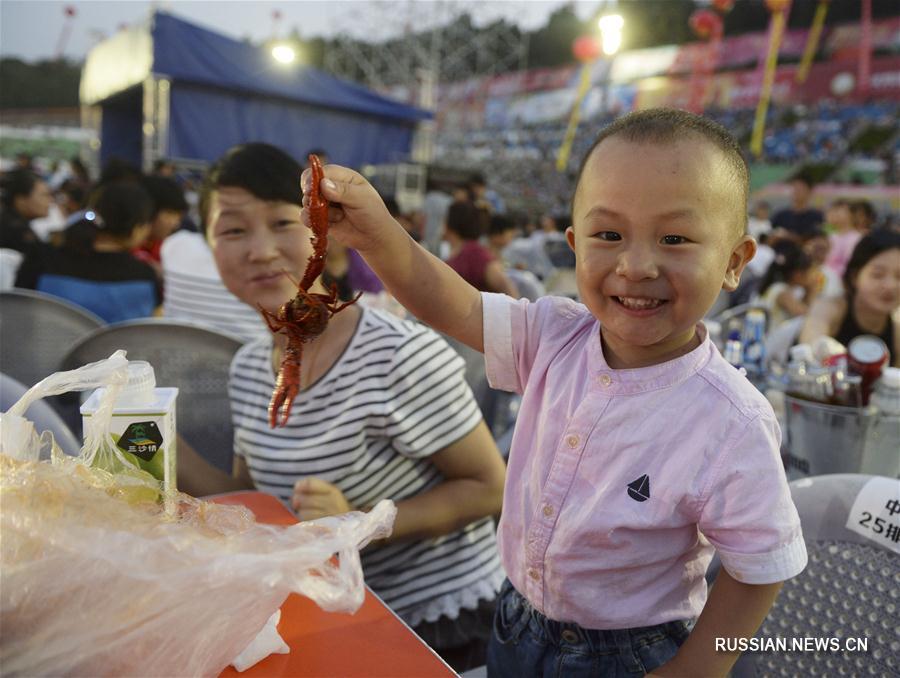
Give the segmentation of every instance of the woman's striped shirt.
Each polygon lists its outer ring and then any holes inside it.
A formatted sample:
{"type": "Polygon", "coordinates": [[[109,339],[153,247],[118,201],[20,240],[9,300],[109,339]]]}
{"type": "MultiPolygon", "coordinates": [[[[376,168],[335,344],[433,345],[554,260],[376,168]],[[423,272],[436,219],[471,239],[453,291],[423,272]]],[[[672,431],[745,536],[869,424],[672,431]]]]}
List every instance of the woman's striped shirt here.
{"type": "MultiPolygon", "coordinates": [[[[232,362],[229,388],[235,437],[235,453],[245,458],[256,487],[289,503],[296,480],[315,475],[339,487],[353,508],[369,507],[385,497],[396,502],[434,488],[444,479],[428,457],[468,434],[481,420],[481,414],[464,377],[464,362],[441,337],[422,325],[375,310],[363,309],[357,328],[343,354],[323,377],[296,396],[286,427],[270,429],[266,410],[276,382],[271,367],[272,337],[250,343],[240,349],[232,362]]],[[[480,600],[493,600],[503,578],[492,519],[485,518],[440,538],[390,544],[367,550],[362,557],[367,584],[411,626],[443,616],[455,618],[461,608],[474,609],[480,600]]]]}

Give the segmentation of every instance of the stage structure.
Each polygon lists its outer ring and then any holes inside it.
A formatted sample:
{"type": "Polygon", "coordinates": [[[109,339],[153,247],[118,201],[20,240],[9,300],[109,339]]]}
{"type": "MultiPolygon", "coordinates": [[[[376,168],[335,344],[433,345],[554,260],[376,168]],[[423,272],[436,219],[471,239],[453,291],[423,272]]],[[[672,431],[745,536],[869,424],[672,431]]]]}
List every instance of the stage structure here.
{"type": "Polygon", "coordinates": [[[99,163],[116,156],[148,169],[159,157],[166,157],[185,167],[204,166],[236,143],[263,141],[278,145],[299,160],[312,148],[326,148],[332,161],[351,166],[408,160],[417,126],[432,117],[430,112],[392,100],[356,83],[339,79],[309,66],[277,64],[266,49],[231,39],[163,12],[156,12],[147,25],[133,27],[96,46],[87,57],[80,84],[83,124],[96,131],[91,149],[99,163]]]}

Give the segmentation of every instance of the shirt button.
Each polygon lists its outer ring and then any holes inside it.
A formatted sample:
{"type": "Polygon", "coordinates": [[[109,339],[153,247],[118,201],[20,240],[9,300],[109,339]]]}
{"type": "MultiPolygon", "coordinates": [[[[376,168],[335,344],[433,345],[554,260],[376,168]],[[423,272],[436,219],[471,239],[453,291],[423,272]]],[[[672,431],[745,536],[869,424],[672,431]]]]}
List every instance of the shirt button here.
{"type": "Polygon", "coordinates": [[[612,381],[611,377],[608,374],[604,374],[599,377],[600,382],[603,386],[607,386],[611,385],[612,381]]]}
{"type": "Polygon", "coordinates": [[[549,517],[553,515],[554,511],[553,507],[552,506],[548,504],[543,507],[543,512],[544,516],[549,517]]]}
{"type": "Polygon", "coordinates": [[[536,580],[540,579],[540,575],[538,571],[534,568],[530,568],[528,571],[528,575],[534,580],[536,580]]]}
{"type": "Polygon", "coordinates": [[[576,448],[579,443],[579,437],[576,435],[571,435],[566,438],[566,444],[571,448],[576,448]]]}

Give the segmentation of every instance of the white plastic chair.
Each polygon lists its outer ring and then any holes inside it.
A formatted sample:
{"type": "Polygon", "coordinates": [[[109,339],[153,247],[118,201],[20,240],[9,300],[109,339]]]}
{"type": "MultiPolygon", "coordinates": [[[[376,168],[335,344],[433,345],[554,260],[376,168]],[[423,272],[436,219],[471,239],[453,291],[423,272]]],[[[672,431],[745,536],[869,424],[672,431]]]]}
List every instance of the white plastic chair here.
{"type": "MultiPolygon", "coordinates": [[[[896,676],[900,671],[900,662],[897,608],[900,603],[900,557],[881,542],[867,538],[845,526],[859,491],[875,476],[855,474],[833,474],[802,479],[790,483],[791,494],[799,514],[810,561],[803,572],[787,582],[757,634],[759,639],[792,638],[865,638],[869,644],[866,652],[827,651],[821,652],[771,651],[743,654],[732,671],[732,678],[755,676],[896,676]]],[[[896,496],[900,498],[900,480],[890,479],[898,487],[896,496]]]]}

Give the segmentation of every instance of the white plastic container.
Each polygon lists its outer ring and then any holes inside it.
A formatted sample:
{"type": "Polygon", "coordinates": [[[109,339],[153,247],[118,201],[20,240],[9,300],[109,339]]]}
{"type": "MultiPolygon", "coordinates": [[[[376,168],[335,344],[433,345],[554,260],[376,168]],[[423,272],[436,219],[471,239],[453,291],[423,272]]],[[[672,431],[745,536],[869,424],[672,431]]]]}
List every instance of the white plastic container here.
{"type": "MultiPolygon", "coordinates": [[[[177,388],[156,388],[153,367],[144,361],[129,361],[129,379],[119,396],[113,411],[110,432],[115,443],[125,456],[162,482],[164,491],[168,494],[176,490],[176,410],[177,388]]],[[[86,429],[88,420],[97,411],[104,389],[96,389],[80,409],[86,429]]]]}

